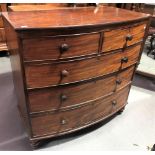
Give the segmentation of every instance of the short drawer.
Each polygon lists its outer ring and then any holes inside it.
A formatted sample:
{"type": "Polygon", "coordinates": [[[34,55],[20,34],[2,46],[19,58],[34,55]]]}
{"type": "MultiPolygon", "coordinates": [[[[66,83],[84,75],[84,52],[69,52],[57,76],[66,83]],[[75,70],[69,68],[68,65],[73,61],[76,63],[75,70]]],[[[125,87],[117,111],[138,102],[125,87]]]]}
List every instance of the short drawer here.
{"type": "Polygon", "coordinates": [[[129,46],[139,42],[143,39],[145,30],[146,24],[143,24],[129,28],[111,30],[111,31],[104,32],[104,39],[102,47],[102,52],[107,52],[113,50],[119,49],[125,47],[125,46],[129,46]]]}
{"type": "Polygon", "coordinates": [[[52,110],[58,110],[70,107],[76,106],[82,104],[86,104],[86,102],[97,99],[98,98],[103,97],[103,96],[113,92],[115,88],[116,84],[116,75],[113,75],[113,76],[102,79],[94,80],[90,82],[84,82],[79,84],[75,84],[68,86],[55,87],[29,91],[29,103],[30,111],[33,112],[45,111],[52,110]]]}
{"type": "Polygon", "coordinates": [[[119,53],[116,53],[104,56],[89,58],[90,59],[85,59],[73,61],[69,61],[61,63],[43,64],[28,64],[25,66],[26,78],[28,88],[35,88],[56,85],[71,83],[88,79],[94,78],[100,76],[117,71],[119,70],[121,63],[121,52],[117,52],[119,53]]]}
{"type": "Polygon", "coordinates": [[[138,60],[140,49],[140,45],[132,47],[131,47],[123,52],[119,52],[92,58],[73,61],[69,61],[61,63],[45,64],[34,64],[30,63],[25,66],[26,78],[28,88],[36,88],[49,86],[56,85],[71,83],[84,80],[93,78],[107,74],[117,71],[121,68],[125,68],[133,64],[138,60]]]}
{"type": "Polygon", "coordinates": [[[95,34],[76,35],[72,36],[56,37],[47,37],[41,38],[29,39],[23,40],[23,56],[25,61],[37,60],[41,60],[54,59],[54,60],[81,56],[84,55],[88,55],[93,54],[98,52],[99,46],[99,41],[100,37],[99,33],[93,33],[95,34]]]}
{"type": "Polygon", "coordinates": [[[91,102],[87,105],[76,109],[74,109],[67,111],[63,111],[56,113],[43,115],[39,116],[35,116],[31,117],[32,129],[33,135],[34,137],[46,135],[51,134],[55,134],[59,135],[63,132],[76,129],[89,124],[105,117],[115,112],[120,108],[124,106],[126,103],[129,91],[129,87],[127,87],[103,99],[100,99],[93,102],[91,102]]]}

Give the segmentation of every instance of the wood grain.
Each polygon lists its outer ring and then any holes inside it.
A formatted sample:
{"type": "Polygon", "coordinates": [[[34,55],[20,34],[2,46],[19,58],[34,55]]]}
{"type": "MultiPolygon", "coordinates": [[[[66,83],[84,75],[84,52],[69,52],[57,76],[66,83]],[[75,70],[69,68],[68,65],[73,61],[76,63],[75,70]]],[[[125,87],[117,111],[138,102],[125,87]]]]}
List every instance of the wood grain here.
{"type": "Polygon", "coordinates": [[[126,36],[130,34],[131,36],[132,34],[133,38],[131,41],[127,41],[127,46],[129,46],[139,42],[143,39],[145,30],[146,24],[141,24],[141,25],[130,27],[132,28],[127,28],[117,29],[110,31],[105,32],[104,35],[104,41],[102,46],[102,50],[103,52],[107,52],[113,50],[120,49],[118,48],[123,48],[126,42],[126,36]]]}
{"type": "Polygon", "coordinates": [[[40,60],[55,59],[59,59],[71,57],[75,57],[83,55],[87,55],[95,53],[98,53],[99,45],[100,34],[96,33],[95,34],[79,35],[60,37],[49,37],[39,38],[29,39],[23,40],[23,45],[24,49],[23,50],[23,54],[24,60],[40,60]],[[60,47],[64,44],[68,45],[69,49],[67,51],[61,52],[61,48],[60,47]]]}
{"type": "Polygon", "coordinates": [[[58,135],[62,132],[83,126],[92,122],[98,119],[103,118],[107,115],[116,111],[120,106],[124,105],[127,99],[128,94],[129,90],[129,87],[125,87],[127,88],[123,89],[120,91],[103,99],[100,99],[94,102],[89,103],[88,105],[80,108],[75,109],[70,111],[66,111],[58,113],[41,116],[32,117],[32,123],[33,135],[34,137],[38,136],[42,136],[48,134],[53,134],[58,135]],[[117,101],[117,102],[116,106],[113,106],[112,103],[113,100],[117,101]]]}

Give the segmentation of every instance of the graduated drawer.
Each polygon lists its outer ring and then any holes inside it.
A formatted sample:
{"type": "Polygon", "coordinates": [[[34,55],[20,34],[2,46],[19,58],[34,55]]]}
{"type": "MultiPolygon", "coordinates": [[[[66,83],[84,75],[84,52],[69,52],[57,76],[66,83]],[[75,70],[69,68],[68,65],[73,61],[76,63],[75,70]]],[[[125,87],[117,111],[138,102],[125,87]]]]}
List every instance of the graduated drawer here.
{"type": "Polygon", "coordinates": [[[99,33],[93,33],[95,34],[76,35],[71,36],[51,37],[44,37],[40,38],[28,39],[23,40],[23,56],[25,61],[35,60],[58,59],[74,57],[85,55],[88,55],[99,52],[98,51],[99,45],[99,40],[100,36],[99,33]]]}
{"type": "Polygon", "coordinates": [[[104,33],[104,39],[102,47],[102,51],[104,52],[108,52],[109,51],[118,49],[132,45],[138,42],[142,41],[142,40],[144,36],[146,24],[141,24],[141,25],[130,27],[132,28],[126,28],[116,29],[105,32],[104,33]]]}
{"type": "Polygon", "coordinates": [[[83,126],[90,124],[111,114],[115,112],[120,108],[124,106],[126,103],[130,87],[127,87],[107,97],[91,102],[85,106],[84,106],[74,109],[67,111],[63,111],[51,114],[36,116],[31,117],[32,130],[33,134],[34,137],[46,135],[51,134],[55,135],[54,134],[58,135],[65,131],[74,130],[82,127],[83,126]]]}
{"type": "Polygon", "coordinates": [[[131,65],[137,61],[139,54],[140,45],[136,46],[128,49],[124,52],[119,51],[119,52],[106,55],[103,55],[99,57],[95,57],[86,59],[82,59],[73,61],[69,61],[56,63],[46,64],[41,64],[29,63],[25,66],[26,80],[28,89],[29,88],[36,88],[49,86],[56,85],[71,83],[84,80],[93,78],[107,74],[117,71],[121,68],[125,68],[131,65]]]}
{"type": "Polygon", "coordinates": [[[115,90],[115,88],[119,89],[130,83],[133,73],[134,69],[134,65],[128,69],[119,73],[120,74],[115,74],[106,78],[98,79],[89,82],[85,82],[68,86],[63,86],[59,87],[49,88],[42,89],[29,91],[28,95],[29,97],[29,102],[30,112],[48,111],[53,110],[58,110],[68,108],[79,105],[86,104],[92,100],[102,97],[111,93],[115,90]]]}

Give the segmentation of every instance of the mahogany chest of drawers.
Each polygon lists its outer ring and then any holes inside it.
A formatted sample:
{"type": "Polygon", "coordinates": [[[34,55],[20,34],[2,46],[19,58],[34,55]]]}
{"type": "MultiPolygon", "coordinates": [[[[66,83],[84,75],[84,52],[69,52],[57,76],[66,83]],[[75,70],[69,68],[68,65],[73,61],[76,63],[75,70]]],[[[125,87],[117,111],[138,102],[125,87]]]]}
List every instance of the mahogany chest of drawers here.
{"type": "Polygon", "coordinates": [[[49,11],[40,11],[18,12],[3,13],[5,29],[7,36],[7,42],[10,53],[15,89],[17,95],[19,110],[27,128],[32,146],[36,146],[40,140],[73,132],[92,125],[109,117],[118,112],[122,111],[126,104],[133,76],[141,55],[149,23],[149,15],[110,7],[100,7],[98,8],[79,8],[57,9],[49,11]]]}

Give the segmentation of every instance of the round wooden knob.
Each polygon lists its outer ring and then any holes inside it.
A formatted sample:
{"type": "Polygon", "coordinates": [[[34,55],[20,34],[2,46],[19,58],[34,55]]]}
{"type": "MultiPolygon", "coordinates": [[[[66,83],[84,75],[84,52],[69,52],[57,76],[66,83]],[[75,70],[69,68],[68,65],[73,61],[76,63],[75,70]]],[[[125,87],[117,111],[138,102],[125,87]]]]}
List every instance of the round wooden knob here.
{"type": "Polygon", "coordinates": [[[119,79],[117,79],[116,82],[117,84],[121,84],[123,82],[119,79]]]}
{"type": "Polygon", "coordinates": [[[126,41],[131,41],[133,38],[133,36],[129,34],[126,36],[126,41]]]}
{"type": "Polygon", "coordinates": [[[63,94],[61,96],[61,100],[64,101],[68,100],[67,99],[67,96],[63,94]]]}
{"type": "Polygon", "coordinates": [[[60,48],[60,52],[62,53],[68,51],[69,47],[67,43],[66,45],[65,43],[61,45],[60,48]]]}
{"type": "Polygon", "coordinates": [[[62,76],[65,77],[69,75],[69,72],[67,70],[63,70],[61,73],[62,76]]]}
{"type": "Polygon", "coordinates": [[[68,122],[64,119],[62,119],[60,123],[63,125],[64,125],[68,122]]]}
{"type": "Polygon", "coordinates": [[[121,60],[122,63],[127,63],[128,61],[128,57],[123,57],[121,60]]]}
{"type": "Polygon", "coordinates": [[[112,100],[112,104],[114,107],[117,103],[118,102],[114,100],[113,102],[112,100]]]}

